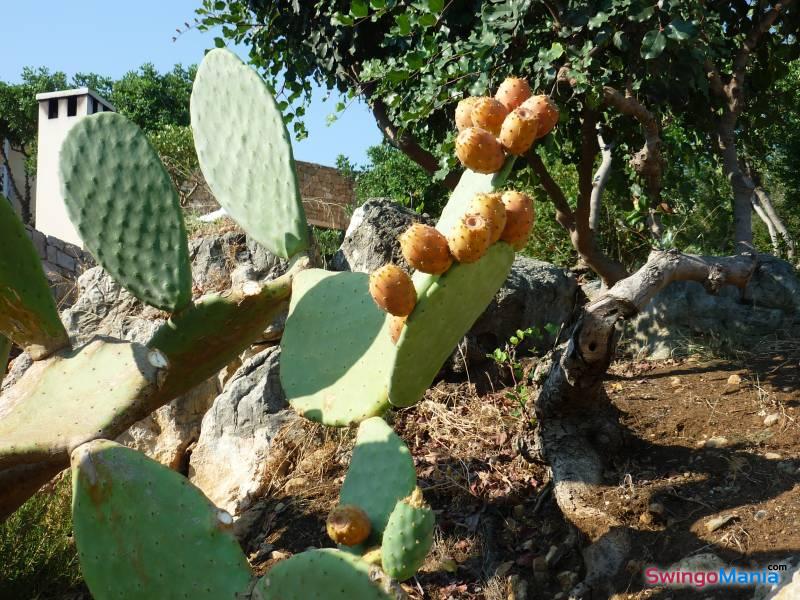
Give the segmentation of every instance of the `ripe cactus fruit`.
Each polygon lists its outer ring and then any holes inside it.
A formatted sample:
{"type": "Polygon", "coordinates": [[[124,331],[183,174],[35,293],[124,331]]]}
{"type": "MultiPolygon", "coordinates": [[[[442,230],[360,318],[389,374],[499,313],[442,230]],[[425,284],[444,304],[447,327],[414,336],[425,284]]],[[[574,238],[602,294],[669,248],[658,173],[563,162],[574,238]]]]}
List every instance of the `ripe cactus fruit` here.
{"type": "Polygon", "coordinates": [[[497,192],[490,193],[481,193],[476,195],[470,206],[468,213],[480,215],[488,223],[490,230],[490,245],[499,240],[506,224],[506,210],[501,198],[502,194],[497,192]]]}
{"type": "Polygon", "coordinates": [[[212,600],[245,596],[251,581],[251,570],[231,530],[232,516],[216,507],[181,475],[134,450],[107,440],[96,440],[78,447],[71,453],[73,496],[72,509],[75,539],[83,575],[93,597],[97,600],[125,598],[131,600],[182,598],[212,600]]]}
{"type": "Polygon", "coordinates": [[[419,223],[414,223],[399,238],[402,254],[411,267],[418,271],[430,274],[440,274],[448,270],[452,264],[452,259],[445,236],[433,227],[419,223]]]}
{"type": "Polygon", "coordinates": [[[398,502],[389,519],[383,536],[381,560],[384,571],[392,578],[402,581],[412,577],[421,566],[433,543],[433,533],[435,521],[433,513],[424,501],[421,490],[417,486],[410,496],[398,502]]]}
{"type": "Polygon", "coordinates": [[[407,316],[412,312],[416,302],[416,291],[409,275],[402,269],[395,264],[389,263],[379,268],[370,275],[369,290],[374,301],[380,308],[395,316],[407,316]]]}
{"type": "Polygon", "coordinates": [[[490,244],[491,234],[489,224],[480,214],[466,214],[455,226],[448,237],[448,242],[451,253],[460,263],[471,263],[477,261],[484,255],[490,244]]]}
{"type": "Polygon", "coordinates": [[[469,97],[460,101],[457,106],[455,113],[455,118],[456,126],[459,132],[473,126],[472,117],[472,112],[475,102],[480,98],[474,97],[469,97]]]}
{"type": "Polygon", "coordinates": [[[559,119],[559,111],[557,107],[550,97],[545,95],[538,95],[530,97],[521,106],[533,112],[540,126],[536,135],[537,139],[541,138],[548,134],[555,126],[559,119]]]}
{"type": "Polygon", "coordinates": [[[392,341],[395,345],[399,339],[406,322],[407,317],[401,317],[390,315],[389,320],[389,333],[392,341]]]}
{"type": "Polygon", "coordinates": [[[495,136],[499,135],[504,120],[509,112],[503,103],[491,97],[481,97],[476,100],[472,107],[471,116],[473,126],[486,130],[495,136]]]}
{"type": "Polygon", "coordinates": [[[455,148],[457,156],[462,164],[469,169],[476,172],[485,174],[494,173],[500,170],[505,159],[505,155],[499,141],[488,131],[475,127],[470,127],[460,132],[456,140],[455,148]]]}
{"type": "Polygon", "coordinates": [[[512,111],[518,107],[531,96],[532,92],[528,82],[524,79],[513,77],[508,77],[500,85],[495,95],[496,99],[504,104],[509,112],[512,111]]]}
{"type": "Polygon", "coordinates": [[[505,228],[501,236],[502,240],[507,242],[513,246],[515,250],[520,250],[525,247],[531,229],[535,219],[535,213],[532,200],[528,195],[517,191],[507,191],[502,194],[502,200],[506,210],[507,220],[505,228]]]}
{"type": "Polygon", "coordinates": [[[348,546],[353,546],[363,543],[368,537],[371,530],[371,526],[368,515],[360,508],[354,505],[339,505],[329,513],[326,524],[327,533],[334,542],[348,546]]]}
{"type": "Polygon", "coordinates": [[[503,122],[499,138],[500,144],[510,153],[516,155],[522,155],[528,151],[537,137],[539,129],[539,122],[534,112],[523,107],[519,107],[510,113],[503,122]]]}

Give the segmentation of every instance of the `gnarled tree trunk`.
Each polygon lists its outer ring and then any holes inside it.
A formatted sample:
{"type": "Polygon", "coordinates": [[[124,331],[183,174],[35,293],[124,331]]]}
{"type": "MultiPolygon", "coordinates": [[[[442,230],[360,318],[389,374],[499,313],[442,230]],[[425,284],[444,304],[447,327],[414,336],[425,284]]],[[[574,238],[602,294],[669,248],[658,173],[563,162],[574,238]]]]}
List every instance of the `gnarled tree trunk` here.
{"type": "Polygon", "coordinates": [[[723,285],[746,286],[756,266],[756,255],[746,254],[728,257],[706,257],[685,255],[675,250],[653,252],[648,262],[634,274],[620,281],[585,306],[567,342],[558,347],[539,368],[537,376],[543,376],[538,395],[531,409],[535,414],[536,429],[533,434],[535,452],[551,467],[555,498],[564,515],[590,542],[584,553],[586,576],[570,597],[587,597],[615,575],[625,563],[630,545],[630,531],[606,510],[603,500],[603,474],[608,458],[614,455],[622,440],[616,411],[604,393],[602,383],[606,371],[615,354],[619,322],[632,317],[644,309],[654,296],[672,282],[690,280],[702,283],[710,293],[716,293],[723,285]]]}

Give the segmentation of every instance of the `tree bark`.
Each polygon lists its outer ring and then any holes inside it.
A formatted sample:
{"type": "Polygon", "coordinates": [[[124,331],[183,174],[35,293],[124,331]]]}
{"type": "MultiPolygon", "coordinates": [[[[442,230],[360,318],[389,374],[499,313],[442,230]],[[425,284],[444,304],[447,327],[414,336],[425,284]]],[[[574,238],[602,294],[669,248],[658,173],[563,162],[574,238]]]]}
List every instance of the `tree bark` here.
{"type": "Polygon", "coordinates": [[[613,577],[625,563],[630,546],[631,532],[606,510],[603,500],[604,487],[603,474],[607,459],[620,448],[621,436],[617,412],[603,391],[602,380],[616,350],[619,322],[632,317],[642,310],[656,294],[674,281],[692,280],[702,283],[710,293],[715,293],[728,284],[744,288],[756,268],[756,256],[752,254],[724,257],[706,257],[685,255],[675,250],[654,252],[646,264],[631,276],[621,280],[585,307],[568,340],[542,361],[534,378],[543,381],[531,410],[535,415],[534,447],[539,456],[550,464],[554,488],[554,496],[565,517],[588,538],[590,545],[583,551],[587,577],[573,591],[571,597],[586,597],[613,577]]]}
{"type": "MultiPolygon", "coordinates": [[[[372,112],[377,124],[387,141],[400,150],[420,166],[428,173],[432,175],[439,170],[439,163],[434,155],[421,146],[414,137],[402,131],[392,123],[389,117],[387,108],[384,102],[380,100],[374,100],[372,106],[372,112]]],[[[449,189],[454,190],[461,176],[461,171],[453,171],[446,176],[442,183],[449,189]]]]}
{"type": "Polygon", "coordinates": [[[607,184],[610,172],[612,161],[612,148],[611,144],[607,144],[602,137],[602,128],[598,125],[597,142],[601,152],[601,163],[593,179],[593,186],[590,201],[590,209],[589,226],[596,233],[599,229],[602,201],[602,195],[607,184]]]}
{"type": "Polygon", "coordinates": [[[754,193],[760,206],[773,226],[777,234],[781,238],[786,245],[787,257],[791,259],[795,257],[795,242],[784,223],[776,211],[766,190],[757,184],[754,189],[754,193]]]}
{"type": "Polygon", "coordinates": [[[754,193],[751,199],[753,210],[766,226],[770,236],[773,253],[778,257],[780,250],[780,244],[777,231],[771,220],[762,207],[759,200],[758,196],[754,193]]]}

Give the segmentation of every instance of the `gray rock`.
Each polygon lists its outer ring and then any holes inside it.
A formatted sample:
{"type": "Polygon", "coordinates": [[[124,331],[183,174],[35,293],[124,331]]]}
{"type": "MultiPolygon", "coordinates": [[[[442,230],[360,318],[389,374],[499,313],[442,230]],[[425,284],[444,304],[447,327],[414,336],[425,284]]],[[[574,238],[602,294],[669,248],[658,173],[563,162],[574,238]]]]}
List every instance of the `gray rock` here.
{"type": "Polygon", "coordinates": [[[402,256],[397,238],[415,221],[433,225],[434,221],[426,215],[420,215],[387,198],[378,198],[369,200],[354,211],[342,244],[332,261],[331,268],[337,271],[371,272],[389,262],[394,262],[408,270],[408,266],[402,256]]]}
{"type": "Polygon", "coordinates": [[[239,515],[263,492],[269,480],[269,469],[265,468],[273,440],[284,425],[299,417],[289,409],[279,379],[280,347],[272,347],[247,360],[226,384],[223,393],[217,397],[202,421],[200,437],[190,457],[189,477],[216,505],[234,515],[239,515]]]}

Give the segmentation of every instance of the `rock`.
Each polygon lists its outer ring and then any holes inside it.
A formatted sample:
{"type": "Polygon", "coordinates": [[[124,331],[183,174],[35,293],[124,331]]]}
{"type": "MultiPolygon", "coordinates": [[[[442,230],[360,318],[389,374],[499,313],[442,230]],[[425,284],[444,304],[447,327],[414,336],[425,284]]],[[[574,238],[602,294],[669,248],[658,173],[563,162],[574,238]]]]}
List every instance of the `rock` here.
{"type": "Polygon", "coordinates": [[[283,489],[284,493],[288,496],[293,496],[304,489],[308,487],[309,483],[305,477],[295,477],[288,480],[284,485],[283,489]]]}
{"type": "Polygon", "coordinates": [[[661,517],[665,516],[666,510],[663,504],[657,502],[653,502],[648,505],[648,512],[656,516],[661,517]]]}
{"type": "MultiPolygon", "coordinates": [[[[765,600],[797,600],[800,596],[800,566],[797,566],[793,571],[781,573],[781,584],[778,584],[777,588],[767,595],[765,600]]],[[[760,595],[757,590],[755,598],[764,598],[763,594],[760,595]]]]}
{"type": "Polygon", "coordinates": [[[202,421],[200,437],[191,455],[189,470],[189,480],[197,486],[218,506],[237,516],[265,489],[271,475],[265,468],[269,461],[269,453],[274,439],[283,426],[298,417],[289,409],[279,382],[279,347],[272,347],[247,360],[228,382],[222,394],[218,396],[202,421]]]}
{"type": "Polygon", "coordinates": [[[354,211],[340,249],[333,257],[331,268],[337,271],[348,271],[370,273],[386,263],[393,262],[406,269],[410,269],[402,256],[397,238],[414,222],[418,222],[433,225],[435,221],[426,215],[420,215],[387,198],[377,198],[369,200],[354,211]]]}
{"type": "Polygon", "coordinates": [[[578,574],[572,571],[562,571],[555,576],[563,592],[571,589],[576,586],[579,580],[578,574]]]}
{"type": "Polygon", "coordinates": [[[681,385],[681,381],[679,377],[672,377],[670,380],[670,385],[673,387],[677,387],[681,385]]]}
{"type": "Polygon", "coordinates": [[[764,422],[764,426],[770,427],[776,425],[780,420],[780,413],[773,413],[765,417],[764,422]]]}
{"type": "Polygon", "coordinates": [[[800,281],[789,263],[768,255],[759,255],[759,264],[743,295],[734,286],[725,286],[717,296],[708,294],[700,283],[692,282],[674,282],[657,295],[635,320],[629,323],[632,350],[655,360],[669,358],[675,350],[685,346],[685,339],[694,335],[710,335],[726,344],[739,347],[754,347],[770,333],[787,334],[797,327],[797,315],[800,311],[800,281]]]}
{"type": "Polygon", "coordinates": [[[728,439],[723,436],[715,436],[705,441],[703,445],[707,448],[723,448],[727,447],[730,443],[728,439]]]}
{"type": "Polygon", "coordinates": [[[731,386],[738,386],[740,385],[742,380],[740,375],[734,373],[734,374],[730,375],[727,381],[727,384],[731,386]]]}
{"type": "Polygon", "coordinates": [[[768,515],[767,511],[765,510],[759,510],[755,512],[753,517],[755,521],[760,521],[765,519],[768,515]]]}
{"type": "Polygon", "coordinates": [[[509,577],[507,583],[507,600],[527,600],[528,596],[528,585],[526,581],[518,575],[514,574],[509,577]]]}
{"type": "Polygon", "coordinates": [[[737,515],[731,514],[726,515],[722,515],[712,518],[706,522],[705,527],[708,532],[713,532],[719,529],[735,519],[737,515]]]}
{"type": "Polygon", "coordinates": [[[697,571],[702,570],[715,571],[728,566],[720,557],[712,553],[702,553],[686,557],[675,563],[669,566],[666,570],[671,571],[697,571]]]}
{"type": "Polygon", "coordinates": [[[781,454],[773,452],[768,452],[764,454],[764,458],[768,460],[781,460],[782,456],[781,454]]]}

